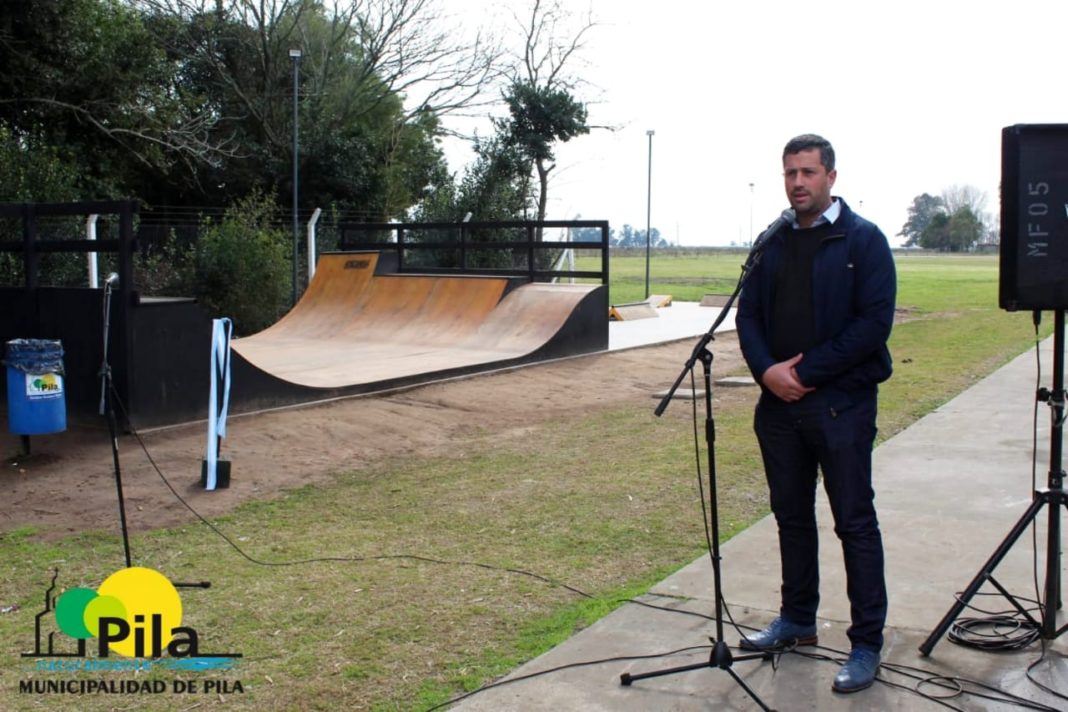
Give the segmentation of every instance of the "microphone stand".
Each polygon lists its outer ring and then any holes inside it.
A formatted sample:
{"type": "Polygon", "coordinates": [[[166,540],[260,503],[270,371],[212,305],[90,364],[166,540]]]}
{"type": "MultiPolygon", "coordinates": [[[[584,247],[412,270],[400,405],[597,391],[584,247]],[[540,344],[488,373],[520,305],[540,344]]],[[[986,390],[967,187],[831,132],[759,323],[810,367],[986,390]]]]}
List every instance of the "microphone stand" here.
{"type": "MultiPolygon", "coordinates": [[[[120,519],[121,531],[126,567],[130,568],[132,563],[118,446],[118,433],[117,420],[114,407],[114,392],[111,369],[108,359],[108,352],[112,294],[114,284],[118,276],[111,276],[105,281],[104,288],[102,362],[99,373],[101,381],[101,393],[99,407],[100,416],[106,414],[111,442],[113,465],[120,519]]],[[[207,581],[189,583],[171,582],[177,588],[210,588],[211,584],[207,581]]]]}
{"type": "Polygon", "coordinates": [[[774,654],[767,651],[735,656],[724,640],[723,611],[723,598],[721,581],[717,484],[716,480],[715,431],[711,395],[711,370],[713,355],[708,346],[742,289],[752,270],[758,263],[767,243],[766,239],[757,241],[742,268],[742,274],[732,294],[706,334],[699,340],[671,388],[654,411],[657,418],[662,415],[687,373],[691,373],[698,360],[702,364],[706,411],[705,436],[708,459],[708,476],[711,523],[711,561],[713,570],[716,632],[711,640],[713,647],[707,662],[681,666],[637,674],[625,673],[620,676],[621,684],[626,687],[638,680],[705,668],[716,668],[726,671],[743,690],[766,712],[773,712],[732,668],[734,662],[753,660],[771,660],[774,654]]]}
{"type": "Polygon", "coordinates": [[[113,465],[119,509],[122,539],[124,549],[126,568],[132,567],[127,521],[122,484],[117,435],[117,427],[112,394],[112,375],[108,357],[108,353],[111,304],[114,280],[110,277],[104,283],[104,295],[102,361],[99,373],[101,384],[99,411],[100,415],[106,415],[112,447],[113,465]]]}

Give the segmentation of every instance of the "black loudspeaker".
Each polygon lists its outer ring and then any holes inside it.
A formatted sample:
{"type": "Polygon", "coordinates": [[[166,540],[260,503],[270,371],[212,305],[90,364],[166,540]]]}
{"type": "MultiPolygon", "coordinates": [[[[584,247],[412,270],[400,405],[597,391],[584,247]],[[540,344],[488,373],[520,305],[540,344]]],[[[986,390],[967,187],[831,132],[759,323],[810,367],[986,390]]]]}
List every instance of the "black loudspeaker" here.
{"type": "Polygon", "coordinates": [[[1001,228],[999,303],[1004,310],[1068,310],[1068,124],[1026,124],[1007,127],[1002,130],[1001,228]]]}

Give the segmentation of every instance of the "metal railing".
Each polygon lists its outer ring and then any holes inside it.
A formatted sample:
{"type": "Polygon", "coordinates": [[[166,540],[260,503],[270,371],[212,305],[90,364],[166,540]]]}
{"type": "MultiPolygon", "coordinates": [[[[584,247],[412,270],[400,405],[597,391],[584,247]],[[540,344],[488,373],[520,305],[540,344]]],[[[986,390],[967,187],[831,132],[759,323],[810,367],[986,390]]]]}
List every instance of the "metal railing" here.
{"type": "MultiPolygon", "coordinates": [[[[134,220],[139,211],[139,203],[133,200],[68,203],[0,203],[0,219],[21,221],[21,240],[0,240],[0,252],[21,253],[24,287],[30,291],[40,285],[40,258],[42,254],[59,253],[86,253],[92,255],[101,252],[118,253],[117,263],[121,288],[127,291],[131,288],[133,272],[133,254],[135,249],[134,220]],[[116,216],[118,224],[118,239],[87,239],[81,235],[74,238],[60,238],[40,229],[39,218],[79,217],[83,220],[99,215],[116,216]]],[[[95,238],[95,218],[91,234],[95,238]]],[[[92,269],[88,281],[92,281],[92,269]]]]}
{"type": "Polygon", "coordinates": [[[397,255],[399,272],[437,274],[481,274],[499,276],[525,276],[533,282],[564,278],[598,279],[607,286],[609,271],[609,226],[607,221],[579,221],[529,221],[430,223],[354,223],[338,225],[338,250],[393,250],[397,255]],[[600,253],[600,271],[555,269],[556,257],[552,252],[565,250],[592,250],[600,253]],[[575,241],[538,239],[548,229],[575,230],[593,228],[600,232],[600,239],[575,241]]]}

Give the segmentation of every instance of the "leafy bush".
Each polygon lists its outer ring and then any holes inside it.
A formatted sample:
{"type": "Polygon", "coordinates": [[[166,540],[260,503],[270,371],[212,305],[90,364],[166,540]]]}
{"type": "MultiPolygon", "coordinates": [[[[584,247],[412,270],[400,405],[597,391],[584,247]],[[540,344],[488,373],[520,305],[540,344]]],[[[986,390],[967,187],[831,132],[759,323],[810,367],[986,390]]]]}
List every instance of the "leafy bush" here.
{"type": "MultiPolygon", "coordinates": [[[[15,137],[7,127],[0,126],[0,202],[12,203],[42,201],[59,202],[78,199],[77,175],[59,150],[29,137],[15,137]]],[[[47,254],[41,257],[39,279],[42,285],[84,285],[86,280],[85,254],[47,254]]],[[[5,252],[0,254],[0,286],[22,286],[25,279],[21,253],[5,252]]],[[[47,222],[38,228],[48,236],[77,237],[81,228],[78,219],[66,218],[47,222]]],[[[0,241],[22,241],[22,222],[18,219],[0,220],[0,241]]]]}
{"type": "Polygon", "coordinates": [[[194,263],[195,253],[193,244],[180,242],[173,227],[162,230],[158,236],[139,234],[139,250],[134,261],[134,288],[143,296],[188,296],[195,292],[195,267],[194,263]]]}
{"type": "Polygon", "coordinates": [[[266,328],[283,315],[289,305],[291,266],[287,233],[276,226],[276,207],[272,199],[256,192],[228,209],[220,222],[207,224],[202,230],[195,249],[194,270],[194,294],[213,317],[227,316],[233,319],[235,332],[247,335],[266,328]]]}

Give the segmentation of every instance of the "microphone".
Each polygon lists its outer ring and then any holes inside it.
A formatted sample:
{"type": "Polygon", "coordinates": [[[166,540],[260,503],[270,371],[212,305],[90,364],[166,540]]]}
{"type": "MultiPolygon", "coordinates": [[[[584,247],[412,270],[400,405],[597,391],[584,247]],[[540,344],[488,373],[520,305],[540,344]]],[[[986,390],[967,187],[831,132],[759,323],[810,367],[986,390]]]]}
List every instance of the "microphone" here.
{"type": "Polygon", "coordinates": [[[119,280],[119,276],[116,272],[112,272],[106,277],[104,284],[107,287],[111,287],[115,285],[119,280]]]}
{"type": "Polygon", "coordinates": [[[786,208],[777,219],[773,222],[758,236],[751,249],[751,253],[757,253],[763,250],[769,240],[781,229],[785,226],[789,226],[793,224],[796,218],[796,212],[791,208],[786,208]]]}

